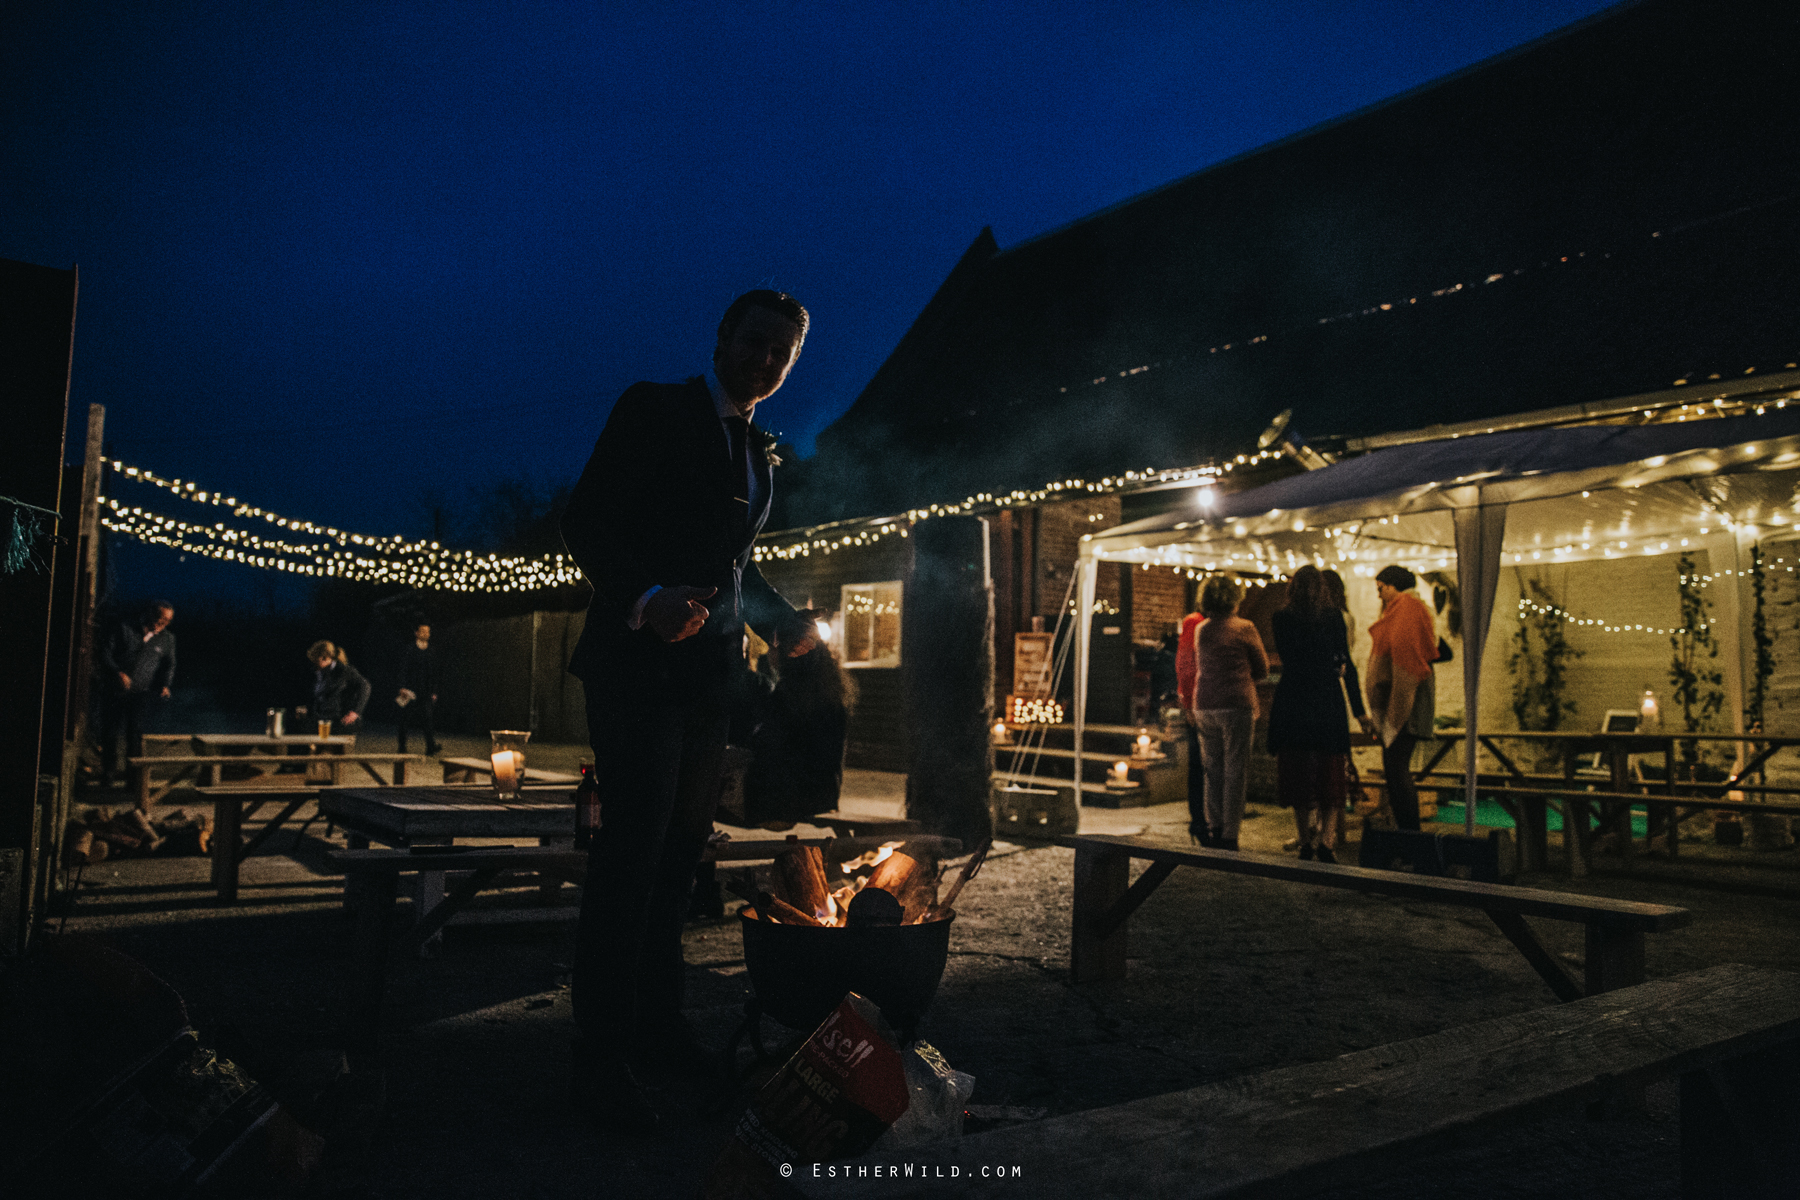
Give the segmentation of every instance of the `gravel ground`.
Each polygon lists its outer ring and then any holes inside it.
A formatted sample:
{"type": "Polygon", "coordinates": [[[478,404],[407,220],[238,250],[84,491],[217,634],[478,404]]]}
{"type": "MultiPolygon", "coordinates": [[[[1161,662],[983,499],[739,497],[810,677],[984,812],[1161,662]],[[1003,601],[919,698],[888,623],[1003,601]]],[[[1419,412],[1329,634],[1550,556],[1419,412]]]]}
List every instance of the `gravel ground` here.
{"type": "MultiPolygon", "coordinates": [[[[201,1034],[334,1140],[313,1195],[432,1200],[693,1195],[741,1111],[742,1093],[727,1096],[682,1080],[661,1080],[677,1120],[657,1139],[636,1144],[594,1131],[565,1101],[567,1046],[572,1030],[565,977],[573,939],[569,925],[452,928],[439,958],[401,960],[391,975],[387,1099],[380,1118],[346,1120],[331,1013],[342,972],[345,924],[319,836],[293,848],[286,833],[245,866],[242,903],[218,906],[201,859],[126,860],[89,869],[68,930],[101,933],[182,991],[201,1034]]],[[[1206,872],[1177,872],[1133,918],[1129,979],[1075,988],[1067,980],[1072,851],[1004,846],[959,902],[950,965],[920,1033],[977,1080],[974,1102],[1078,1111],[1284,1065],[1303,1063],[1554,1002],[1550,992],[1485,917],[1467,912],[1206,872]]],[[[1446,1196],[1673,1197],[1679,1194],[1674,1090],[1653,1089],[1648,1111],[1596,1121],[1560,1115],[1422,1160],[1406,1173],[1338,1195],[1406,1200],[1446,1196]]],[[[1800,896],[1794,872],[1700,863],[1706,887],[1682,877],[1600,875],[1575,883],[1546,876],[1522,881],[1582,893],[1686,905],[1696,913],[1691,928],[1649,938],[1646,972],[1654,978],[1728,961],[1795,969],[1800,896]]],[[[746,989],[740,933],[731,919],[688,928],[689,1013],[706,1036],[723,1045],[741,1015],[746,989]]],[[[1085,812],[1083,830],[1186,837],[1182,808],[1085,812]]],[[[899,777],[855,772],[847,805],[878,812],[895,804],[899,777]]],[[[1277,853],[1292,824],[1269,809],[1245,822],[1244,846],[1277,853]]],[[[1582,949],[1579,928],[1539,922],[1544,941],[1574,966],[1582,949]]]]}

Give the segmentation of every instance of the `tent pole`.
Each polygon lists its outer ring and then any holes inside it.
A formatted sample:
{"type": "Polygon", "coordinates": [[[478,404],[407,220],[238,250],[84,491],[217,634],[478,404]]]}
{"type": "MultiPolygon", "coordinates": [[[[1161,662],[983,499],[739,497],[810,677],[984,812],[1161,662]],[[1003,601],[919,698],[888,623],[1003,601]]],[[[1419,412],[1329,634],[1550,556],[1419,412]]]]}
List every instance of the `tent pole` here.
{"type": "Polygon", "coordinates": [[[1454,510],[1458,586],[1462,616],[1465,753],[1464,823],[1466,835],[1474,835],[1478,786],[1479,708],[1482,657],[1496,596],[1508,506],[1483,504],[1480,488],[1476,488],[1473,505],[1454,510]]]}
{"type": "Polygon", "coordinates": [[[1078,813],[1082,803],[1084,770],[1083,748],[1086,711],[1093,606],[1096,592],[1097,562],[1083,555],[1077,559],[1075,629],[1075,653],[1073,749],[1074,757],[1073,776],[1074,798],[1078,813]]]}

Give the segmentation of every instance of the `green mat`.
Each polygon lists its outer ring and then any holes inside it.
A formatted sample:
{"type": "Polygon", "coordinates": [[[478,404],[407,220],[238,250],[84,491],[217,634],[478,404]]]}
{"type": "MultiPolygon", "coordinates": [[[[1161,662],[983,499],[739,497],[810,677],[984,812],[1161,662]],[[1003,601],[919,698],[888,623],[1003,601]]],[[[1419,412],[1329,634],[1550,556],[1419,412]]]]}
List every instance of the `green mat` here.
{"type": "MultiPolygon", "coordinates": [[[[1476,824],[1483,827],[1513,829],[1515,822],[1497,800],[1490,797],[1478,798],[1476,809],[1476,824]]],[[[1436,820],[1441,823],[1462,824],[1464,819],[1464,804],[1460,802],[1440,803],[1436,820]]],[[[1632,815],[1632,831],[1634,837],[1644,837],[1647,832],[1647,814],[1634,808],[1632,815]]],[[[1546,824],[1549,831],[1560,832],[1562,828],[1561,813],[1553,807],[1546,812],[1546,824]]]]}

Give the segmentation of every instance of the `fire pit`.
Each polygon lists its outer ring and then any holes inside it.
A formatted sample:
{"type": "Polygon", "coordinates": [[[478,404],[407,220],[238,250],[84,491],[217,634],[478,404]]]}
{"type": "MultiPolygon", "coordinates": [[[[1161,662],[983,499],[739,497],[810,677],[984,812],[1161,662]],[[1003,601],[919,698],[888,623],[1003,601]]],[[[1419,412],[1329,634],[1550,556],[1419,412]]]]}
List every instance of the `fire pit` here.
{"type": "Polygon", "coordinates": [[[897,1032],[909,1035],[930,1004],[947,963],[949,931],[955,914],[917,924],[836,928],[778,924],[756,920],[747,913],[740,916],[748,975],[754,992],[754,1015],[763,1014],[792,1029],[811,1031],[853,990],[877,1004],[897,1032]]]}

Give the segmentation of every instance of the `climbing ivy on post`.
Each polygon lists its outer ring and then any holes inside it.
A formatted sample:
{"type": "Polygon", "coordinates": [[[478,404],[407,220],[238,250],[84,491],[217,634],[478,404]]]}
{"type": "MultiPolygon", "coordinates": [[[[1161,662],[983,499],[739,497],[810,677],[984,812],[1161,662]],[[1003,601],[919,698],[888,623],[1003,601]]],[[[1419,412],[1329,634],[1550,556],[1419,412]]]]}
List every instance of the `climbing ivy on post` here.
{"type": "MultiPolygon", "coordinates": [[[[1678,591],[1680,610],[1680,625],[1670,638],[1673,652],[1669,677],[1675,702],[1679,706],[1687,733],[1706,729],[1724,705],[1723,674],[1714,664],[1718,656],[1718,645],[1710,623],[1711,604],[1706,598],[1692,558],[1683,553],[1678,559],[1678,591]]],[[[1692,769],[1698,760],[1698,742],[1686,741],[1682,745],[1682,758],[1692,769]]]]}
{"type": "Polygon", "coordinates": [[[1754,651],[1753,681],[1749,693],[1749,701],[1744,714],[1747,728],[1760,732],[1764,727],[1768,682],[1775,670],[1775,660],[1772,652],[1775,640],[1769,630],[1766,612],[1766,559],[1759,544],[1752,548],[1750,576],[1754,601],[1751,628],[1754,651]]]}
{"type": "Polygon", "coordinates": [[[1507,666],[1513,674],[1513,708],[1520,730],[1553,730],[1559,727],[1564,716],[1575,713],[1577,704],[1566,698],[1568,665],[1585,654],[1571,645],[1566,636],[1566,613],[1541,579],[1522,580],[1522,590],[1528,589],[1536,607],[1522,613],[1507,666]]]}

